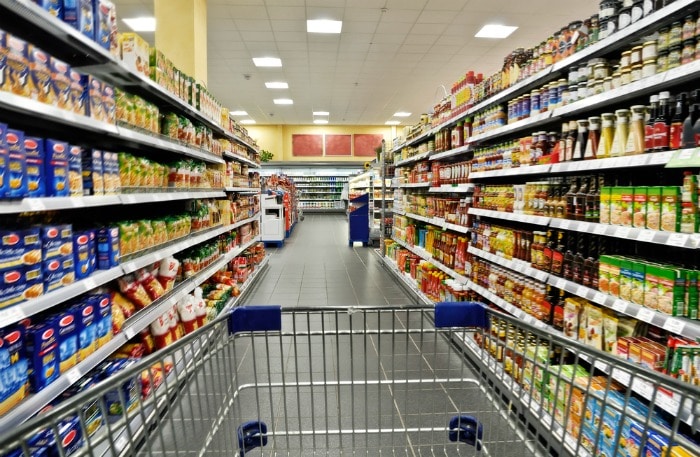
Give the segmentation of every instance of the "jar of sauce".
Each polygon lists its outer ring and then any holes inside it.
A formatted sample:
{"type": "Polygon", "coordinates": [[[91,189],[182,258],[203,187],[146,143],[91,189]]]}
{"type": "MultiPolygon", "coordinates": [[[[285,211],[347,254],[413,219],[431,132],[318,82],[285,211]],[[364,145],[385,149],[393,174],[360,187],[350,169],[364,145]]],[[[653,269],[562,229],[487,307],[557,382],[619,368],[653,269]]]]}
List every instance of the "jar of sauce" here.
{"type": "Polygon", "coordinates": [[[615,128],[615,114],[611,113],[603,113],[601,116],[601,131],[597,157],[600,158],[610,157],[612,150],[615,128]]]}
{"type": "Polygon", "coordinates": [[[657,40],[657,50],[659,53],[668,49],[669,43],[669,27],[664,27],[659,30],[657,40]]]}
{"type": "Polygon", "coordinates": [[[664,72],[668,70],[668,51],[660,51],[656,60],[657,66],[657,72],[659,73],[664,72]]]}
{"type": "Polygon", "coordinates": [[[631,49],[630,54],[630,65],[634,65],[639,64],[643,62],[642,52],[643,50],[643,46],[636,46],[631,49]]]}
{"type": "Polygon", "coordinates": [[[598,40],[602,40],[608,37],[608,24],[609,20],[607,19],[600,19],[599,22],[598,40]]]}
{"type": "Polygon", "coordinates": [[[530,111],[531,115],[536,115],[540,113],[541,106],[540,104],[541,100],[540,95],[540,91],[537,89],[531,91],[530,96],[530,111]]]}
{"type": "Polygon", "coordinates": [[[594,69],[594,73],[593,75],[595,79],[602,79],[606,77],[610,76],[610,68],[606,63],[603,63],[595,65],[594,69]]]}
{"type": "Polygon", "coordinates": [[[621,72],[617,71],[613,73],[612,77],[612,81],[611,81],[613,90],[614,89],[616,89],[622,86],[622,79],[621,72]]]}
{"type": "Polygon", "coordinates": [[[658,55],[657,52],[657,42],[652,40],[653,41],[648,41],[643,44],[642,49],[642,60],[645,61],[652,59],[656,59],[658,55]]]}
{"type": "Polygon", "coordinates": [[[657,63],[655,59],[649,59],[651,60],[647,60],[643,63],[642,74],[642,78],[644,78],[652,76],[656,74],[657,72],[657,63]]]}
{"type": "Polygon", "coordinates": [[[620,2],[616,0],[604,0],[600,2],[599,9],[599,13],[598,15],[600,20],[607,19],[615,15],[618,11],[620,7],[620,2]]]}
{"type": "Polygon", "coordinates": [[[687,64],[693,61],[695,57],[695,40],[691,39],[687,40],[683,43],[683,47],[681,53],[681,65],[687,64]]]}
{"type": "Polygon", "coordinates": [[[632,11],[632,7],[628,6],[629,7],[623,7],[619,12],[617,24],[617,30],[622,30],[631,25],[632,21],[632,17],[631,15],[632,11]]]}
{"type": "Polygon", "coordinates": [[[685,17],[685,21],[682,27],[681,36],[681,41],[685,41],[696,38],[695,37],[696,21],[693,15],[689,15],[685,17]]]}
{"type": "Polygon", "coordinates": [[[644,9],[643,0],[635,0],[631,8],[631,23],[633,24],[640,20],[644,17],[644,9]]]}
{"type": "Polygon", "coordinates": [[[631,66],[621,70],[621,83],[623,86],[628,84],[632,81],[631,78],[631,66]]]}
{"type": "Polygon", "coordinates": [[[630,78],[630,82],[640,81],[638,80],[642,79],[642,76],[643,66],[641,63],[637,63],[639,64],[632,65],[631,69],[630,78]]]}
{"type": "Polygon", "coordinates": [[[679,67],[681,64],[681,60],[682,50],[680,45],[674,45],[669,48],[667,69],[670,70],[679,67]]]}
{"type": "Polygon", "coordinates": [[[596,116],[588,118],[588,136],[585,150],[584,155],[584,160],[588,160],[597,158],[598,149],[600,140],[600,134],[601,118],[596,116]]]}
{"type": "Polygon", "coordinates": [[[612,144],[612,148],[610,154],[613,157],[621,156],[624,155],[627,143],[627,139],[629,132],[629,125],[630,111],[626,109],[615,110],[615,115],[616,119],[615,124],[615,131],[612,144]]]}
{"type": "Polygon", "coordinates": [[[630,50],[622,52],[620,60],[620,64],[619,64],[621,68],[629,67],[631,64],[631,56],[632,52],[633,51],[630,50]]]}
{"type": "Polygon", "coordinates": [[[680,21],[672,22],[669,32],[668,37],[668,47],[672,47],[676,45],[680,45],[682,41],[682,25],[680,21]]]}
{"type": "Polygon", "coordinates": [[[605,92],[609,91],[613,89],[613,77],[611,76],[604,78],[603,83],[603,89],[605,92]]]}

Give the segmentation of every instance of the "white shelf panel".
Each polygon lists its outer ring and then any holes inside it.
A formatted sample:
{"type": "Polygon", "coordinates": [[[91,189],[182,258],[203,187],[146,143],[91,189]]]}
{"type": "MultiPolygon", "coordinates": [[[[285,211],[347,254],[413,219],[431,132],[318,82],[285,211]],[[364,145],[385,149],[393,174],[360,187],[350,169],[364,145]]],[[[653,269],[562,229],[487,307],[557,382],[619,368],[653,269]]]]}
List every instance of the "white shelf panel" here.
{"type": "Polygon", "coordinates": [[[674,151],[665,151],[662,152],[620,157],[597,159],[573,162],[563,162],[551,165],[550,173],[563,173],[594,170],[625,168],[651,166],[658,166],[667,164],[673,156],[674,151]]]}
{"type": "Polygon", "coordinates": [[[474,172],[470,173],[469,178],[472,180],[497,177],[514,176],[526,175],[545,174],[549,173],[552,166],[554,165],[544,164],[542,165],[522,166],[520,167],[486,171],[474,172]]]}
{"type": "Polygon", "coordinates": [[[253,168],[261,168],[261,165],[249,159],[249,158],[234,154],[228,151],[224,152],[224,157],[230,159],[246,164],[253,168]]]}
{"type": "Polygon", "coordinates": [[[108,195],[106,196],[68,197],[58,197],[26,198],[19,200],[12,200],[0,201],[0,214],[14,214],[24,212],[50,211],[103,206],[109,206],[121,204],[120,195],[108,195]]]}
{"type": "Polygon", "coordinates": [[[440,262],[434,259],[430,253],[425,250],[421,248],[416,246],[412,246],[400,240],[394,239],[397,243],[420,257],[425,260],[430,262],[439,269],[449,275],[463,284],[467,284],[468,278],[460,274],[449,268],[440,262]]]}
{"type": "Polygon", "coordinates": [[[394,164],[395,167],[402,167],[422,160],[426,160],[434,151],[428,151],[396,162],[394,164]]]}
{"type": "Polygon", "coordinates": [[[423,183],[405,183],[399,184],[398,188],[429,188],[430,186],[430,182],[425,182],[423,183]]]}
{"type": "Polygon", "coordinates": [[[550,217],[536,216],[521,214],[487,210],[478,208],[469,208],[468,213],[472,215],[481,216],[499,219],[545,226],[549,224],[550,217]]]}
{"type": "Polygon", "coordinates": [[[479,257],[509,269],[515,271],[543,282],[547,281],[549,274],[531,267],[532,266],[528,263],[518,259],[506,259],[500,256],[492,254],[472,246],[468,246],[468,252],[479,257]]]}
{"type": "Polygon", "coordinates": [[[474,191],[474,184],[458,184],[452,185],[448,184],[444,184],[438,187],[430,187],[429,190],[430,193],[470,193],[474,191]]]}
{"type": "Polygon", "coordinates": [[[258,188],[236,187],[226,187],[223,189],[227,192],[249,193],[260,193],[262,189],[258,188]]]}
{"type": "Polygon", "coordinates": [[[465,234],[469,231],[468,227],[458,225],[446,222],[444,218],[435,217],[431,218],[399,210],[395,210],[394,213],[404,215],[409,218],[425,222],[430,224],[441,228],[444,230],[450,230],[465,234]]]}
{"type": "Polygon", "coordinates": [[[399,271],[398,267],[394,261],[387,257],[383,257],[384,264],[387,266],[388,270],[396,276],[396,278],[412,291],[414,295],[418,297],[423,304],[428,305],[432,305],[435,303],[419,290],[416,285],[414,279],[410,277],[407,273],[399,271]]]}
{"type": "Polygon", "coordinates": [[[160,150],[182,154],[186,156],[212,163],[217,163],[221,164],[225,161],[220,157],[203,150],[191,147],[165,137],[154,136],[149,134],[123,127],[118,127],[118,136],[123,139],[136,143],[143,146],[152,147],[160,150]]]}
{"type": "Polygon", "coordinates": [[[546,112],[538,114],[516,122],[509,124],[503,126],[481,134],[471,136],[468,141],[471,145],[480,142],[526,129],[531,129],[548,122],[553,116],[552,111],[546,111],[546,112]]]}
{"type": "Polygon", "coordinates": [[[203,191],[192,190],[194,191],[176,192],[165,192],[143,193],[134,193],[120,194],[118,197],[121,204],[139,204],[146,203],[163,202],[181,200],[217,198],[222,198],[226,196],[225,192],[218,190],[203,191]]]}
{"type": "Polygon", "coordinates": [[[444,159],[449,158],[463,154],[471,150],[471,144],[466,144],[466,145],[446,151],[441,152],[439,153],[433,154],[428,158],[432,161],[444,159]]]}

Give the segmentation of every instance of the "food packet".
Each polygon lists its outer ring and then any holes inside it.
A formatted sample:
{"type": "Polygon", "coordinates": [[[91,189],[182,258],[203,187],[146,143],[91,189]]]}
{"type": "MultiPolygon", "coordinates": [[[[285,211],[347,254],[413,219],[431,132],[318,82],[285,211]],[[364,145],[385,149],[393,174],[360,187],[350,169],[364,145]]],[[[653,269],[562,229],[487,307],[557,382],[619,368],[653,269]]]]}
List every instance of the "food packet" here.
{"type": "Polygon", "coordinates": [[[130,274],[118,279],[120,290],[138,309],[142,309],[148,306],[153,302],[143,285],[135,279],[133,275],[130,274]]]}
{"type": "Polygon", "coordinates": [[[138,276],[138,281],[143,287],[151,300],[155,300],[159,298],[165,294],[165,290],[159,281],[146,269],[142,269],[137,272],[138,276]]]}

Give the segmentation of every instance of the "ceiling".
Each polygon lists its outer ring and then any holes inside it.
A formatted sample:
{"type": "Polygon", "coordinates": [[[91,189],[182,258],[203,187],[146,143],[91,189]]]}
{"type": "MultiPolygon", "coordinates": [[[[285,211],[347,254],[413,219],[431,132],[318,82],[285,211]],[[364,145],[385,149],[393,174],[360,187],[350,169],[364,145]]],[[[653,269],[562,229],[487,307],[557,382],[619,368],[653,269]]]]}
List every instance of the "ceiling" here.
{"type": "MultiPolygon", "coordinates": [[[[587,18],[598,10],[599,0],[208,0],[208,88],[229,110],[244,110],[259,124],[312,124],[312,111],[330,111],[329,124],[362,125],[383,125],[398,111],[411,112],[412,116],[402,119],[404,125],[413,124],[450,90],[451,84],[468,70],[490,74],[501,68],[505,56],[517,47],[531,47],[573,20],[587,18]],[[475,39],[475,33],[487,22],[520,27],[507,40],[475,39]],[[307,34],[306,19],[331,19],[344,21],[341,35],[307,34]],[[252,57],[281,57],[282,68],[255,68],[252,57]],[[266,89],[266,81],[287,81],[290,89],[266,89]],[[286,106],[274,105],[273,98],[292,98],[295,104],[286,106]]],[[[114,0],[119,18],[153,15],[153,0],[114,0]]],[[[153,44],[154,33],[142,33],[143,37],[153,44]]],[[[129,30],[128,26],[120,20],[119,30],[129,30]]]]}

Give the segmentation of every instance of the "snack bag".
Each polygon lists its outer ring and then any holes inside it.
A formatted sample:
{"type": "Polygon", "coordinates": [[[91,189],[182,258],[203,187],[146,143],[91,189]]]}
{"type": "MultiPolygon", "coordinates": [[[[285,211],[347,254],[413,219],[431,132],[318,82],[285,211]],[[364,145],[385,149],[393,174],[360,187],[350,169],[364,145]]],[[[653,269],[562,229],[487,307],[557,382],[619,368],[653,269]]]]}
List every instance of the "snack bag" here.
{"type": "Polygon", "coordinates": [[[139,309],[143,309],[152,303],[152,299],[151,299],[143,286],[130,274],[122,277],[118,280],[120,291],[139,309]]]}
{"type": "Polygon", "coordinates": [[[146,291],[149,297],[153,300],[155,300],[164,295],[165,291],[160,283],[150,272],[145,269],[142,269],[137,272],[137,279],[146,291]]]}

